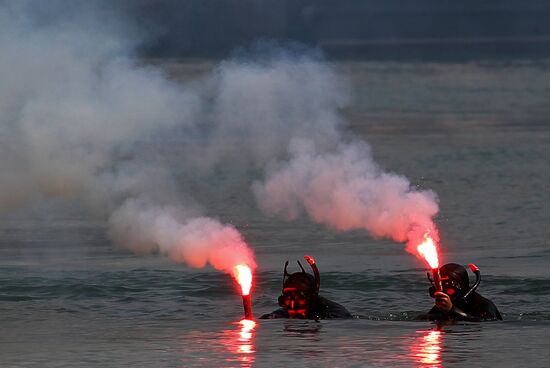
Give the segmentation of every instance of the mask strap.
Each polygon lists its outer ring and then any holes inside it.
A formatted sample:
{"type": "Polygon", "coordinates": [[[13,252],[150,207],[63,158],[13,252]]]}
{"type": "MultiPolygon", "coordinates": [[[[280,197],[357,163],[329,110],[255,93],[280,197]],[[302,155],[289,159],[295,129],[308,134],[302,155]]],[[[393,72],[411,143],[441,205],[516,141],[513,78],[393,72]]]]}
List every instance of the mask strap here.
{"type": "Polygon", "coordinates": [[[303,273],[305,274],[306,272],[302,265],[301,265],[300,261],[297,261],[298,264],[302,272],[303,273]]]}
{"type": "Polygon", "coordinates": [[[285,263],[284,268],[283,279],[282,284],[283,284],[282,288],[284,288],[284,284],[286,277],[291,276],[288,273],[287,268],[289,263],[288,259],[285,263]]]}
{"type": "Polygon", "coordinates": [[[284,270],[284,277],[290,276],[290,275],[287,270],[287,268],[289,263],[288,259],[285,263],[284,270]]]}

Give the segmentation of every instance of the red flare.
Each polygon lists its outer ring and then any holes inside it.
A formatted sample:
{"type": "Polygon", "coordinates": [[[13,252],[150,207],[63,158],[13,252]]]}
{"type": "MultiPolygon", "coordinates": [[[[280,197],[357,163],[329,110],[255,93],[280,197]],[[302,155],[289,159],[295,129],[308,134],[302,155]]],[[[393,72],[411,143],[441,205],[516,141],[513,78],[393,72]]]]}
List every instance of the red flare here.
{"type": "Polygon", "coordinates": [[[433,270],[432,268],[432,272],[434,283],[434,285],[436,292],[441,292],[442,290],[441,278],[440,273],[438,268],[434,268],[433,270]]]}
{"type": "Polygon", "coordinates": [[[252,312],[251,303],[250,292],[252,285],[252,273],[250,267],[243,265],[237,265],[234,269],[234,276],[237,281],[241,287],[242,299],[243,300],[244,316],[245,320],[252,320],[252,312]]]}
{"type": "Polygon", "coordinates": [[[251,320],[252,318],[252,312],[250,295],[242,295],[243,304],[244,312],[244,316],[245,320],[251,320]]]}
{"type": "Polygon", "coordinates": [[[436,243],[427,231],[427,233],[425,233],[423,242],[417,246],[417,251],[420,256],[423,257],[430,267],[432,272],[435,288],[437,292],[442,291],[441,279],[439,269],[439,263],[438,248],[436,243]]]}
{"type": "Polygon", "coordinates": [[[252,273],[250,267],[243,265],[237,265],[234,269],[234,276],[237,281],[241,287],[241,291],[242,295],[249,295],[252,284],[252,273]]]}
{"type": "Polygon", "coordinates": [[[420,256],[422,256],[429,265],[431,269],[439,269],[439,261],[437,245],[427,232],[424,236],[424,240],[421,244],[417,246],[417,251],[420,256]]]}

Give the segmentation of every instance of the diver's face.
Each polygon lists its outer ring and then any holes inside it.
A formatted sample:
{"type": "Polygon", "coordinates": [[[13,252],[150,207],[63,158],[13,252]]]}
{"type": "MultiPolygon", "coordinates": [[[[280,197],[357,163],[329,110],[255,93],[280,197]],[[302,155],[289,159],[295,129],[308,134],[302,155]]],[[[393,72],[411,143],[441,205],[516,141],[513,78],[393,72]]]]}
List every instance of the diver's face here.
{"type": "Polygon", "coordinates": [[[283,289],[283,294],[279,298],[279,305],[285,309],[288,313],[290,318],[304,318],[306,317],[309,305],[309,298],[307,293],[302,290],[298,289],[294,287],[288,287],[283,289]]]}
{"type": "Polygon", "coordinates": [[[442,291],[445,293],[452,299],[453,299],[460,295],[461,291],[461,287],[459,283],[455,280],[447,276],[443,276],[441,277],[442,291]]]}

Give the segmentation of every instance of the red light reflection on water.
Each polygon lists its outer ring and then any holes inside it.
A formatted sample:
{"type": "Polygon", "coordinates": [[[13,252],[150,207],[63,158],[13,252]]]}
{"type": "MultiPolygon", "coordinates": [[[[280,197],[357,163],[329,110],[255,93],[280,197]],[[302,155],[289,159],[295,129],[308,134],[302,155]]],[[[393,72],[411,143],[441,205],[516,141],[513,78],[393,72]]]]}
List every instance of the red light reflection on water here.
{"type": "MultiPolygon", "coordinates": [[[[251,354],[255,353],[255,348],[253,343],[254,331],[256,324],[253,320],[244,319],[239,322],[240,326],[241,325],[239,333],[238,343],[238,352],[245,354],[251,354]]],[[[251,355],[250,359],[247,360],[252,364],[254,360],[254,355],[251,355]]]]}
{"type": "Polygon", "coordinates": [[[442,331],[436,330],[431,330],[429,331],[417,331],[417,333],[422,334],[419,338],[415,339],[412,349],[413,355],[419,366],[430,367],[442,367],[441,355],[442,345],[442,331]]]}
{"type": "Polygon", "coordinates": [[[223,335],[222,342],[226,349],[233,355],[227,359],[228,363],[239,362],[242,368],[252,367],[255,361],[255,353],[256,351],[254,343],[254,337],[256,322],[248,319],[244,319],[235,324],[238,329],[230,329],[223,331],[223,335]]]}

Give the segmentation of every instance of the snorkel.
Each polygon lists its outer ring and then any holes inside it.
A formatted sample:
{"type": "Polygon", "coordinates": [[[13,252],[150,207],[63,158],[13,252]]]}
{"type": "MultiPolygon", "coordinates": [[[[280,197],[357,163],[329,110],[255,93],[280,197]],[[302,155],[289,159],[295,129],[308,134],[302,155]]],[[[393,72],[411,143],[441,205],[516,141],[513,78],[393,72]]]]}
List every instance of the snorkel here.
{"type": "Polygon", "coordinates": [[[313,257],[306,255],[305,254],[304,258],[308,263],[312,269],[314,274],[315,280],[315,294],[318,295],[320,288],[320,274],[318,270],[317,266],[313,257]]]}
{"type": "Polygon", "coordinates": [[[476,275],[476,280],[474,284],[462,298],[462,299],[466,299],[469,295],[477,289],[481,281],[480,269],[474,264],[472,263],[468,265],[468,266],[472,272],[476,275]]]}

